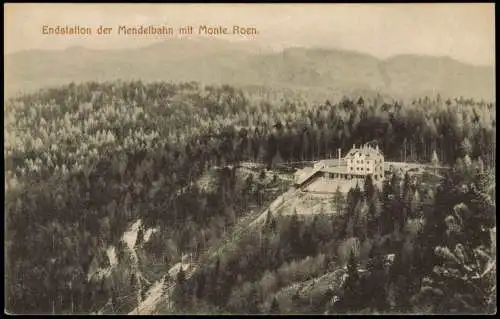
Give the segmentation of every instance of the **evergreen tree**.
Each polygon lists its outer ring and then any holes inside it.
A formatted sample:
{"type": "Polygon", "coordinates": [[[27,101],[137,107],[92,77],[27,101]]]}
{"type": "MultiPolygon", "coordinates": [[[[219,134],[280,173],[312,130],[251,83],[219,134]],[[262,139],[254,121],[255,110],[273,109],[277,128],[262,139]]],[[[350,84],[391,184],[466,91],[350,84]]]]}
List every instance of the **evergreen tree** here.
{"type": "Polygon", "coordinates": [[[137,278],[135,274],[136,273],[132,273],[130,277],[130,288],[131,286],[133,290],[134,290],[138,289],[137,278]]]}
{"type": "Polygon", "coordinates": [[[298,219],[298,215],[296,210],[294,210],[294,211],[289,222],[289,225],[286,238],[288,238],[287,242],[290,244],[291,249],[291,253],[294,258],[296,258],[300,257],[300,252],[302,244],[301,237],[300,226],[301,226],[298,219]]]}
{"type": "Polygon", "coordinates": [[[258,309],[259,300],[258,296],[258,292],[255,286],[253,284],[248,297],[248,310],[249,314],[259,314],[260,312],[259,307],[258,309]]]}
{"type": "Polygon", "coordinates": [[[367,229],[369,238],[373,238],[382,234],[383,225],[382,212],[381,213],[382,207],[381,209],[382,204],[376,195],[375,197],[371,199],[368,203],[368,220],[367,229]]]}
{"type": "Polygon", "coordinates": [[[395,200],[400,200],[401,198],[402,193],[401,188],[401,180],[398,172],[394,173],[393,172],[390,183],[391,191],[390,193],[395,200]]]}
{"type": "Polygon", "coordinates": [[[276,231],[277,227],[277,223],[276,218],[272,217],[271,218],[270,222],[269,227],[271,230],[272,231],[276,231]]]}
{"type": "Polygon", "coordinates": [[[277,297],[274,297],[271,304],[269,312],[272,314],[278,314],[280,313],[279,304],[276,298],[277,297]]]}
{"type": "Polygon", "coordinates": [[[403,185],[403,189],[402,206],[403,210],[401,216],[401,226],[400,224],[401,229],[403,228],[408,218],[412,216],[411,208],[412,196],[413,195],[412,188],[411,178],[408,172],[406,172],[404,178],[403,185]]]}
{"type": "MultiPolygon", "coordinates": [[[[146,257],[160,258],[193,248],[199,241],[211,246],[220,232],[231,225],[233,217],[247,209],[251,201],[261,204],[267,195],[265,181],[255,177],[244,192],[237,182],[235,168],[240,160],[250,160],[254,154],[257,161],[268,162],[271,154],[291,161],[323,156],[334,151],[333,146],[345,147],[360,140],[383,139],[385,159],[390,162],[403,155],[449,165],[461,162],[436,191],[430,185],[424,209],[425,217],[424,229],[408,247],[404,264],[411,272],[401,283],[400,297],[422,287],[423,296],[436,288],[430,304],[440,311],[469,310],[483,311],[486,306],[484,301],[492,297],[485,277],[495,271],[485,254],[492,249],[489,231],[496,223],[494,173],[489,171],[495,165],[495,105],[458,97],[442,104],[428,98],[415,100],[413,105],[383,101],[380,96],[359,104],[347,99],[337,105],[314,105],[272,92],[279,98],[266,97],[269,103],[259,103],[262,92],[248,99],[238,90],[227,87],[201,87],[193,83],[177,84],[159,83],[145,84],[135,81],[128,83],[92,83],[74,84],[19,97],[6,102],[5,142],[6,182],[5,202],[6,218],[6,255],[7,309],[14,313],[60,313],[89,312],[108,297],[109,289],[86,279],[88,271],[108,265],[103,248],[114,244],[130,226],[129,222],[140,219],[149,227],[162,226],[161,235],[143,244],[146,257]],[[219,165],[234,164],[232,169],[220,170],[215,191],[204,192],[192,185],[217,161],[219,165]],[[470,160],[479,157],[485,162],[482,166],[470,160]],[[259,192],[250,195],[258,182],[259,192]]],[[[394,224],[387,226],[392,217],[402,216],[401,191],[384,189],[381,213],[385,233],[391,232],[394,224]]],[[[229,272],[222,270],[214,284],[210,275],[205,288],[208,304],[223,303],[233,279],[229,272]]],[[[307,241],[308,233],[302,240],[298,231],[291,236],[273,236],[268,249],[274,255],[272,267],[277,267],[293,258],[283,243],[307,241]]],[[[372,217],[378,206],[352,191],[348,199],[349,224],[365,232],[357,223],[358,213],[367,209],[372,217]]],[[[120,302],[139,281],[119,267],[116,276],[126,282],[116,284],[116,300],[120,302]]],[[[310,230],[313,245],[319,250],[334,244],[336,237],[321,245],[314,245],[322,227],[310,230]]],[[[248,258],[253,280],[261,269],[255,258],[248,258]]],[[[336,221],[334,237],[346,228],[343,222],[336,221]]],[[[118,261],[124,261],[126,249],[118,249],[118,261]]],[[[140,228],[136,244],[140,246],[145,228],[140,228]]],[[[245,246],[242,251],[258,254],[245,246]]]]}
{"type": "Polygon", "coordinates": [[[354,254],[354,250],[351,250],[347,267],[347,277],[346,281],[344,285],[344,294],[342,300],[342,307],[345,312],[357,311],[360,309],[361,301],[359,299],[361,286],[360,288],[359,284],[360,279],[359,277],[357,260],[354,254]]]}
{"type": "Polygon", "coordinates": [[[269,208],[267,211],[265,222],[264,225],[265,223],[266,227],[270,225],[272,217],[271,209],[269,208]]]}
{"type": "Polygon", "coordinates": [[[372,174],[368,174],[365,179],[364,188],[364,195],[366,200],[370,200],[374,197],[375,191],[375,187],[373,183],[373,181],[372,174]]]}
{"type": "Polygon", "coordinates": [[[387,279],[385,274],[384,261],[381,255],[376,255],[370,259],[368,266],[368,270],[370,273],[367,286],[364,290],[367,292],[366,296],[370,298],[370,304],[371,308],[379,312],[383,312],[388,310],[387,294],[386,289],[386,285],[387,279]]]}
{"type": "Polygon", "coordinates": [[[218,255],[217,257],[214,270],[214,277],[218,277],[220,269],[220,258],[218,255]]]}
{"type": "Polygon", "coordinates": [[[163,283],[163,289],[165,290],[169,288],[171,284],[170,279],[170,277],[168,273],[164,276],[163,283]]]}
{"type": "Polygon", "coordinates": [[[333,212],[336,214],[340,214],[344,212],[345,198],[344,194],[341,191],[340,186],[337,186],[337,188],[333,196],[333,206],[335,211],[333,212]]]}
{"type": "Polygon", "coordinates": [[[393,221],[392,208],[391,189],[390,180],[386,179],[383,183],[382,192],[382,210],[380,220],[381,233],[386,234],[392,232],[394,226],[393,221]]]}
{"type": "Polygon", "coordinates": [[[182,267],[180,267],[180,269],[177,275],[176,280],[176,285],[174,289],[173,296],[173,300],[178,310],[180,310],[184,308],[186,300],[186,289],[185,291],[186,278],[185,273],[182,267]]]}
{"type": "Polygon", "coordinates": [[[409,310],[410,304],[409,298],[411,297],[409,291],[408,282],[411,278],[408,278],[409,273],[408,270],[408,266],[403,263],[402,251],[395,254],[395,258],[389,270],[389,277],[393,285],[395,293],[395,298],[394,302],[397,310],[402,312],[406,312],[409,310]]]}
{"type": "Polygon", "coordinates": [[[204,293],[205,287],[205,283],[206,279],[205,274],[204,272],[200,272],[199,276],[197,279],[197,283],[195,293],[196,298],[201,299],[202,299],[204,293]]]}
{"type": "Polygon", "coordinates": [[[136,240],[134,247],[139,247],[143,242],[144,233],[143,226],[141,225],[138,230],[136,240]]]}

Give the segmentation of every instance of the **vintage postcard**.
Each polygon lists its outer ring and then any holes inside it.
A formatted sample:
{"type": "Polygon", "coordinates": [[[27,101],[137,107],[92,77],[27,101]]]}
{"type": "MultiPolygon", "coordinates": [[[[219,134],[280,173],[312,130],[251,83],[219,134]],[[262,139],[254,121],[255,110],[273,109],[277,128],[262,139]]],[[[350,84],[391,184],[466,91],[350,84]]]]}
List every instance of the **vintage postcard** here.
{"type": "Polygon", "coordinates": [[[11,4],[4,4],[5,313],[46,315],[291,314],[496,314],[496,164],[495,4],[11,4]]]}

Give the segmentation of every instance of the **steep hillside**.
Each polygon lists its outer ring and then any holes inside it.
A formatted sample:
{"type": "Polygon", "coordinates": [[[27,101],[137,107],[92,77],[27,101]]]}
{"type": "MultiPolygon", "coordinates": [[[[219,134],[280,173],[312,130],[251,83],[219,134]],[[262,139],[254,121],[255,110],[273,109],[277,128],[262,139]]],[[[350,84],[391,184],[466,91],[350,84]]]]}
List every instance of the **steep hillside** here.
{"type": "MultiPolygon", "coordinates": [[[[403,273],[397,289],[404,290],[408,279],[414,289],[403,296],[424,299],[411,304],[425,309],[427,287],[417,282],[443,262],[433,257],[434,248],[454,244],[456,239],[471,237],[474,241],[459,243],[475,249],[490,250],[485,231],[492,227],[494,208],[490,170],[495,167],[495,105],[466,99],[443,100],[424,98],[413,103],[386,102],[362,97],[337,103],[312,104],[287,96],[256,90],[252,95],[230,86],[213,86],[194,83],[119,82],[71,84],[6,101],[4,131],[6,238],[6,309],[12,313],[74,313],[151,311],[162,284],[170,287],[171,306],[175,312],[204,311],[218,313],[267,312],[268,297],[293,283],[310,280],[349,264],[364,267],[372,254],[400,253],[406,266],[399,266],[399,271],[413,265],[423,273],[403,273]],[[314,200],[308,202],[288,191],[288,164],[325,158],[338,150],[369,141],[379,144],[387,160],[405,157],[414,161],[436,160],[449,165],[457,164],[456,176],[446,176],[442,187],[435,190],[427,179],[422,189],[413,187],[410,178],[392,178],[380,193],[355,190],[344,200],[339,196],[322,205],[314,200]],[[193,274],[180,272],[186,254],[203,266],[193,274]],[[424,230],[419,246],[413,242],[425,219],[437,227],[424,230]],[[445,230],[457,218],[453,231],[464,231],[468,237],[455,236],[445,230]],[[162,277],[169,272],[171,279],[162,283],[162,277]],[[439,209],[422,209],[422,205],[433,205],[439,209]],[[360,254],[350,259],[349,250],[360,254]],[[414,291],[422,286],[423,294],[414,291]],[[380,247],[372,253],[374,243],[380,247]]],[[[449,305],[437,301],[435,310],[464,309],[461,303],[449,305]]],[[[471,307],[482,313],[490,305],[476,299],[471,307]]],[[[460,281],[468,299],[470,284],[460,281]]],[[[482,290],[489,296],[490,287],[485,279],[482,290]]],[[[448,290],[440,296],[455,296],[448,290]]],[[[309,311],[324,311],[324,305],[309,311]]],[[[410,301],[399,300],[402,308],[410,301]]],[[[352,296],[343,300],[360,300],[352,296]]],[[[375,277],[370,283],[382,282],[375,277]]]]}

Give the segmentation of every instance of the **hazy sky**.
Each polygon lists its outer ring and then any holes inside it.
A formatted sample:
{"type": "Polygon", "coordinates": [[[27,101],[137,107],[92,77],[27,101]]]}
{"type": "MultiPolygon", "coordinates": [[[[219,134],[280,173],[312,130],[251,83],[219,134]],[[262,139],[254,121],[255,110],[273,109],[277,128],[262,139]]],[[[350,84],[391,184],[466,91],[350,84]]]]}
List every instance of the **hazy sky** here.
{"type": "MultiPolygon", "coordinates": [[[[290,46],[332,47],[360,51],[384,58],[397,54],[419,54],[449,56],[462,61],[482,65],[495,63],[495,29],[494,4],[351,4],[248,4],[242,5],[228,4],[6,4],[4,12],[5,53],[28,49],[59,49],[77,45],[93,48],[119,48],[143,46],[158,40],[152,37],[127,37],[114,34],[109,36],[84,36],[76,37],[42,34],[42,25],[77,25],[95,28],[102,25],[116,29],[119,25],[132,26],[154,24],[170,26],[176,29],[185,25],[199,26],[205,24],[213,26],[253,26],[259,30],[259,34],[247,38],[239,36],[237,40],[253,41],[277,49],[290,46]]],[[[235,40],[227,35],[219,38],[235,40]]]]}

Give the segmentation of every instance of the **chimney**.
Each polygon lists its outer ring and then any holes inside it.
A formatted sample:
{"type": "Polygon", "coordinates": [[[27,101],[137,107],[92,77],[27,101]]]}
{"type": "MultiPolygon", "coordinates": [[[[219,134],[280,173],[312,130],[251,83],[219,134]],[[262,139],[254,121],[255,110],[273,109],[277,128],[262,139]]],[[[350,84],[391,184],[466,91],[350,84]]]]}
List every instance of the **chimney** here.
{"type": "Polygon", "coordinates": [[[356,145],[354,143],[352,148],[355,149],[356,149],[356,145]]]}
{"type": "Polygon", "coordinates": [[[338,148],[338,157],[340,163],[341,157],[341,150],[342,149],[338,148]]]}

